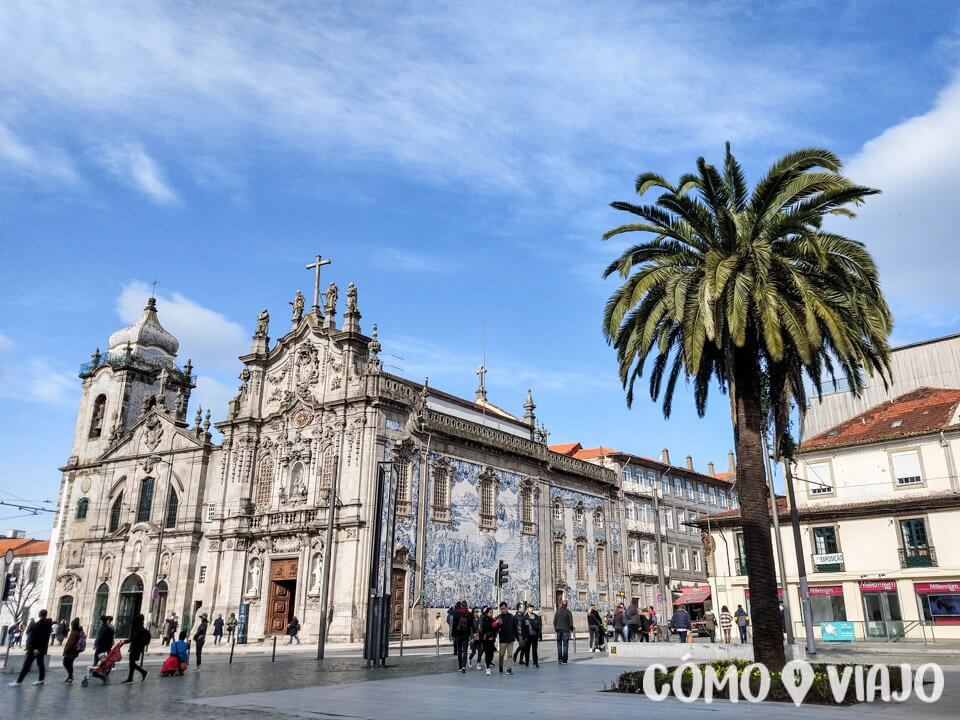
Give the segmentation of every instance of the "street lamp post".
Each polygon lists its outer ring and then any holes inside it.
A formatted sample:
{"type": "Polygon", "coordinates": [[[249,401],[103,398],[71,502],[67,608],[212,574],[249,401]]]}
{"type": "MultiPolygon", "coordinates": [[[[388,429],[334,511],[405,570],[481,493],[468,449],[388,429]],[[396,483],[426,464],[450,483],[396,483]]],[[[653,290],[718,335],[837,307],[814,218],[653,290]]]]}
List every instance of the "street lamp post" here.
{"type": "MultiPolygon", "coordinates": [[[[149,460],[154,464],[166,463],[168,467],[166,486],[167,491],[166,502],[161,509],[161,518],[154,567],[151,595],[150,611],[151,625],[155,628],[159,627],[160,621],[156,616],[157,605],[159,598],[158,590],[160,563],[167,519],[166,515],[169,504],[172,487],[173,464],[171,460],[165,459],[158,455],[152,455],[149,460]]],[[[171,443],[171,453],[173,449],[173,437],[171,443]]]]}
{"type": "Polygon", "coordinates": [[[790,608],[787,575],[782,544],[782,537],[780,531],[779,516],[773,479],[770,456],[767,447],[766,433],[764,432],[761,437],[762,446],[765,462],[765,468],[771,501],[772,519],[775,536],[775,545],[783,591],[782,609],[787,642],[790,646],[794,644],[794,636],[790,608]]]}

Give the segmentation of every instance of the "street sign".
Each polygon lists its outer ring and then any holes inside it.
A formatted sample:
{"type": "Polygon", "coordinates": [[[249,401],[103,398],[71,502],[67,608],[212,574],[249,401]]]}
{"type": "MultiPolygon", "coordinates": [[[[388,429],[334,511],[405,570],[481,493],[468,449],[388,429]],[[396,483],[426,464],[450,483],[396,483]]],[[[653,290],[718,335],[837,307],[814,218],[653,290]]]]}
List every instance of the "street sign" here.
{"type": "Polygon", "coordinates": [[[822,640],[832,642],[851,642],[855,641],[855,634],[853,622],[845,621],[820,622],[822,640]]]}
{"type": "Polygon", "coordinates": [[[236,644],[247,644],[247,639],[250,603],[240,603],[239,608],[236,630],[236,644]]]}

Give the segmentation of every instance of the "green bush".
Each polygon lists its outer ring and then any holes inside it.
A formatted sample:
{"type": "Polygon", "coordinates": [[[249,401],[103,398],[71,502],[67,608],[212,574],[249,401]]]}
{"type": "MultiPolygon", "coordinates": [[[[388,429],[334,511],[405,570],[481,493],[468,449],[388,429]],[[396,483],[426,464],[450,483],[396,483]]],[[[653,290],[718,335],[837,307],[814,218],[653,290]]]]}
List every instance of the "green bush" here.
{"type": "MultiPolygon", "coordinates": [[[[814,680],[804,700],[806,704],[847,705],[857,703],[855,682],[852,677],[848,685],[845,696],[838,704],[834,699],[825,663],[813,663],[814,680]]],[[[643,683],[644,671],[629,671],[621,674],[612,689],[617,692],[635,694],[644,694],[643,683]]],[[[702,674],[707,667],[712,667],[718,676],[722,676],[730,665],[737,668],[738,684],[745,669],[751,662],[740,660],[720,660],[696,665],[702,674]]],[[[793,702],[784,685],[780,673],[770,672],[770,690],[765,700],[775,702],[793,702]]],[[[666,684],[671,695],[673,679],[678,667],[668,667],[666,672],[655,670],[654,683],[656,692],[660,693],[666,684]]],[[[900,692],[902,688],[902,674],[899,666],[887,666],[890,678],[890,692],[900,692]]],[[[692,685],[692,671],[688,665],[680,678],[681,688],[685,696],[689,696],[692,685]]],[[[758,693],[760,684],[760,671],[756,669],[750,674],[749,685],[754,696],[758,693]]],[[[727,685],[713,692],[713,698],[728,698],[727,685]]],[[[846,665],[837,664],[837,673],[842,674],[846,665]]],[[[864,666],[864,672],[868,672],[871,666],[864,666]]]]}

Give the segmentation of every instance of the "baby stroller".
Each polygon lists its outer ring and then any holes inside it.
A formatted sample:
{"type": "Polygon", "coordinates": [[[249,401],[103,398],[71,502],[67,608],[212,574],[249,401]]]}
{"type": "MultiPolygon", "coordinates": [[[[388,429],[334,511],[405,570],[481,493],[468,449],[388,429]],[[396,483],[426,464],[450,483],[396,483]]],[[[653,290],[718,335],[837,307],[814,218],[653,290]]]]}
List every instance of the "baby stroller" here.
{"type": "Polygon", "coordinates": [[[124,643],[120,642],[105,654],[96,665],[91,667],[88,674],[82,679],[81,683],[84,687],[88,686],[90,677],[99,678],[105,685],[108,681],[109,675],[113,668],[122,658],[122,654],[121,649],[124,643]]]}

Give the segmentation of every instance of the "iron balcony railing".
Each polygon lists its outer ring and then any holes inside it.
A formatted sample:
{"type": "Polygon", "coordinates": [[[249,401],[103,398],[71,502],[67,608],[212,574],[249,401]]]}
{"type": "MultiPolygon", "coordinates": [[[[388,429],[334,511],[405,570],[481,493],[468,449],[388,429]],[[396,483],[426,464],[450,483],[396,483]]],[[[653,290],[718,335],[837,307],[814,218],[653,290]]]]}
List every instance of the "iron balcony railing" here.
{"type": "Polygon", "coordinates": [[[899,555],[901,568],[933,567],[937,566],[936,554],[933,546],[914,546],[899,549],[899,555]]]}

